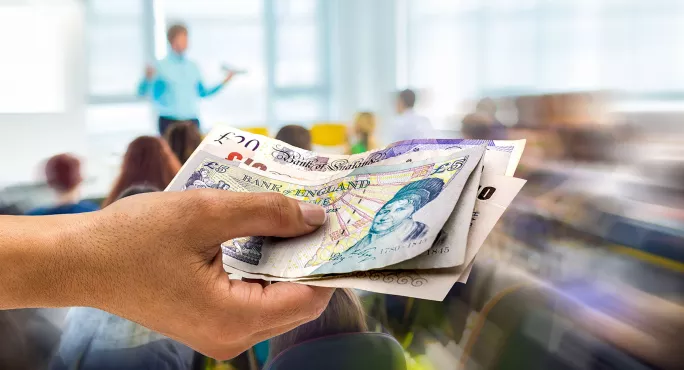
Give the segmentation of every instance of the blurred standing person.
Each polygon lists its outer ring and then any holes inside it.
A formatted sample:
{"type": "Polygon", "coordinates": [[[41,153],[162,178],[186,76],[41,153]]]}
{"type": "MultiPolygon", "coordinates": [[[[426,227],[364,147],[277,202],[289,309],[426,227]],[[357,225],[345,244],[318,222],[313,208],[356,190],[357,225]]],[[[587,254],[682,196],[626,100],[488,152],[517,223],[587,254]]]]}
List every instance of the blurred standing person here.
{"type": "Polygon", "coordinates": [[[163,139],[149,136],[143,136],[134,140],[128,147],[127,151],[124,156],[120,174],[113,187],[110,193],[101,206],[106,207],[115,201],[123,191],[131,187],[144,185],[164,190],[169,184],[180,169],[181,165],[178,159],[171,150],[168,144],[163,139]]]}
{"type": "Polygon", "coordinates": [[[71,214],[95,211],[99,208],[97,204],[87,201],[80,201],[80,194],[81,184],[83,180],[81,173],[81,163],[79,159],[70,154],[61,154],[51,157],[47,162],[45,168],[45,173],[48,185],[56,194],[57,201],[55,206],[38,208],[30,211],[26,214],[35,216],[40,215],[71,214]]]}
{"type": "Polygon", "coordinates": [[[179,23],[168,28],[167,37],[170,47],[167,57],[157,62],[156,67],[148,66],[145,72],[145,76],[138,88],[138,95],[142,97],[150,95],[159,114],[158,126],[160,135],[164,135],[167,127],[178,121],[192,121],[199,129],[198,99],[211,96],[219,92],[234,76],[234,72],[230,71],[219,85],[212,87],[206,87],[202,80],[198,66],[192,61],[188,60],[185,54],[188,47],[188,29],[179,23]]]}
{"type": "Polygon", "coordinates": [[[201,144],[202,138],[198,128],[193,122],[186,122],[188,121],[174,124],[168,128],[165,134],[165,138],[173,152],[182,164],[186,162],[197,147],[201,144]]]}
{"type": "Polygon", "coordinates": [[[419,115],[414,112],[414,108],[417,98],[415,92],[407,88],[399,93],[396,104],[396,109],[398,114],[391,131],[391,141],[396,142],[406,140],[426,138],[434,138],[435,132],[428,118],[419,115]]]}
{"type": "Polygon", "coordinates": [[[349,140],[348,143],[347,154],[359,154],[377,148],[377,143],[375,138],[376,118],[374,114],[370,112],[360,112],[356,117],[353,126],[353,131],[356,141],[353,145],[349,140]]]}

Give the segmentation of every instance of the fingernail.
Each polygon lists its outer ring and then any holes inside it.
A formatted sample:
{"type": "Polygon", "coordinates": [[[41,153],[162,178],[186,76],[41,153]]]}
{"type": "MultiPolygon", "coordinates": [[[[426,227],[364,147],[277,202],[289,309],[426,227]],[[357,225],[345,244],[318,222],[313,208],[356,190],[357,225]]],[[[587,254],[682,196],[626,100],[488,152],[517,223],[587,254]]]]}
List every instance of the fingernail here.
{"type": "Polygon", "coordinates": [[[320,226],[324,224],[327,216],[325,212],[324,208],[317,205],[303,202],[300,202],[299,204],[304,220],[308,225],[313,226],[320,226]]]}

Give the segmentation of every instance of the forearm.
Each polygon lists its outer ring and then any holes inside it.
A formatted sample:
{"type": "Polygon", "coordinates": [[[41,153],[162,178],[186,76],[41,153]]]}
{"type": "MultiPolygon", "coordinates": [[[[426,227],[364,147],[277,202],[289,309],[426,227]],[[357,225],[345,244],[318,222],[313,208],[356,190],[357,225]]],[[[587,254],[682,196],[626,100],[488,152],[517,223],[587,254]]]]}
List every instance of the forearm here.
{"type": "Polygon", "coordinates": [[[202,84],[200,83],[198,88],[200,97],[204,98],[212,96],[216,94],[224,87],[225,83],[222,83],[212,88],[208,89],[202,84]]]}
{"type": "Polygon", "coordinates": [[[151,89],[153,82],[148,80],[149,79],[145,78],[139,83],[138,88],[138,96],[143,97],[148,95],[151,89]]]}
{"type": "Polygon", "coordinates": [[[0,277],[0,309],[39,307],[62,307],[80,305],[87,305],[84,292],[90,291],[89,285],[94,282],[85,275],[88,255],[85,251],[86,239],[82,231],[88,228],[88,219],[82,215],[64,216],[17,217],[7,216],[0,216],[0,277]]]}

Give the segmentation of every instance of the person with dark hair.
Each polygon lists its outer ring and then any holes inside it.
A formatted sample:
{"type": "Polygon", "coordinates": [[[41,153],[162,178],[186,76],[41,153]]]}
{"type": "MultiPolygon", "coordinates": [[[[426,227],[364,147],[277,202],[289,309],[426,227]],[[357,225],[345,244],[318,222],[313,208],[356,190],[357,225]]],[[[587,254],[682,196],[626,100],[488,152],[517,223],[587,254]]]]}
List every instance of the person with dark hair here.
{"type": "Polygon", "coordinates": [[[191,122],[186,121],[173,124],[167,130],[165,134],[165,138],[174,154],[175,154],[181,163],[184,164],[195,150],[201,144],[202,138],[199,129],[191,122]]]}
{"type": "Polygon", "coordinates": [[[414,112],[414,108],[417,98],[415,92],[409,89],[399,92],[397,99],[396,108],[398,115],[391,130],[392,136],[391,135],[392,142],[396,142],[406,140],[426,138],[435,138],[435,132],[429,120],[425,117],[418,115],[414,112]]]}
{"type": "Polygon", "coordinates": [[[493,140],[492,133],[490,128],[486,123],[472,119],[472,117],[466,117],[462,122],[461,133],[463,138],[470,140],[493,140]]]}
{"type": "Polygon", "coordinates": [[[399,110],[413,109],[416,101],[416,95],[414,91],[409,89],[404,89],[406,90],[402,90],[399,94],[399,99],[398,103],[400,106],[399,110]]]}
{"type": "Polygon", "coordinates": [[[183,24],[175,24],[168,29],[167,38],[170,48],[167,57],[157,63],[156,67],[148,66],[145,72],[145,76],[138,88],[138,96],[151,96],[159,115],[158,126],[159,134],[163,136],[170,125],[179,121],[192,121],[199,129],[198,98],[207,98],[217,93],[234,77],[234,71],[229,71],[223,81],[218,85],[211,87],[204,86],[198,66],[187,58],[185,54],[188,47],[188,30],[183,24]]]}
{"type": "Polygon", "coordinates": [[[482,98],[477,104],[474,112],[467,115],[463,118],[461,131],[464,138],[476,140],[501,140],[507,137],[506,128],[496,117],[497,110],[497,106],[494,100],[490,98],[482,98]]]}
{"type": "Polygon", "coordinates": [[[34,216],[41,215],[70,214],[95,211],[99,208],[98,205],[88,201],[80,201],[80,186],[83,180],[81,173],[81,163],[79,159],[73,155],[69,154],[60,154],[52,157],[48,160],[45,166],[45,173],[48,186],[56,193],[56,206],[38,208],[30,211],[26,214],[34,216]]]}
{"type": "Polygon", "coordinates": [[[311,150],[312,146],[311,135],[308,129],[298,125],[288,125],[281,128],[278,132],[275,138],[286,143],[298,148],[306,150],[311,150]]]}
{"type": "Polygon", "coordinates": [[[146,185],[161,189],[165,189],[173,179],[176,174],[180,169],[181,165],[178,159],[173,153],[167,143],[163,139],[149,136],[142,136],[130,143],[124,156],[120,174],[108,196],[101,205],[105,207],[114,202],[124,190],[136,185],[146,185]]]}

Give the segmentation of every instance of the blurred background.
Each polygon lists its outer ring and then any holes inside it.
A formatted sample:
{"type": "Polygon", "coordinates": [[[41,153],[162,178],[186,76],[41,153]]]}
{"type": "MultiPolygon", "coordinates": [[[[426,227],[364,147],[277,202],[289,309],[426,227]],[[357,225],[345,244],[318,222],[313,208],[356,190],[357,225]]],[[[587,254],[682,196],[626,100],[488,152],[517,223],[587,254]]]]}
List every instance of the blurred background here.
{"type": "Polygon", "coordinates": [[[82,159],[83,199],[104,199],[117,176],[128,144],[139,135],[157,135],[157,115],[149,101],[137,97],[137,87],[148,65],[167,55],[166,27],[182,21],[189,29],[188,57],[197,62],[205,82],[218,83],[225,75],[224,66],[244,70],[219,94],[200,103],[201,132],[220,124],[259,130],[272,136],[284,125],[295,124],[309,128],[325,123],[351,126],[357,112],[373,112],[377,119],[375,136],[380,146],[391,142],[397,92],[408,87],[417,93],[416,112],[428,118],[440,137],[527,139],[527,147],[516,176],[529,181],[488,240],[468,285],[458,285],[444,304],[366,295],[367,310],[394,333],[415,360],[415,368],[559,368],[604,369],[677,368],[682,358],[682,302],[684,257],[684,1],[669,0],[0,0],[0,204],[22,212],[55,201],[43,173],[45,159],[67,151],[82,159]]]}

